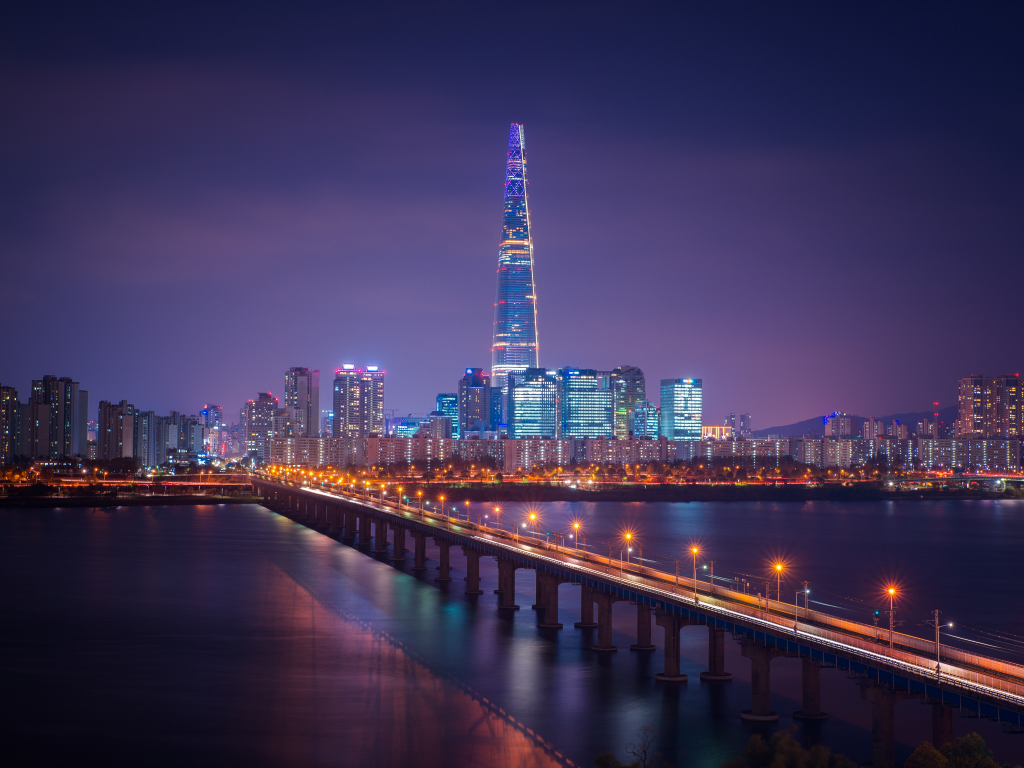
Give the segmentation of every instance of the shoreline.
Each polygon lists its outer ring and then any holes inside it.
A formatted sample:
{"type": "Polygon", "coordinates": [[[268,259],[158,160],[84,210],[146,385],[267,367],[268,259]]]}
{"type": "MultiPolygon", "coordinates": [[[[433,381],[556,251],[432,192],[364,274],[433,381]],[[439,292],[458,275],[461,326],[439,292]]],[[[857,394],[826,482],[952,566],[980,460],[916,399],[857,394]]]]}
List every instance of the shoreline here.
{"type": "Polygon", "coordinates": [[[262,500],[258,497],[242,497],[234,496],[228,497],[200,495],[173,495],[139,496],[113,498],[92,495],[94,496],[47,497],[0,497],[0,511],[7,509],[25,509],[87,508],[91,507],[102,508],[130,506],[194,506],[232,504],[260,504],[262,500]]]}

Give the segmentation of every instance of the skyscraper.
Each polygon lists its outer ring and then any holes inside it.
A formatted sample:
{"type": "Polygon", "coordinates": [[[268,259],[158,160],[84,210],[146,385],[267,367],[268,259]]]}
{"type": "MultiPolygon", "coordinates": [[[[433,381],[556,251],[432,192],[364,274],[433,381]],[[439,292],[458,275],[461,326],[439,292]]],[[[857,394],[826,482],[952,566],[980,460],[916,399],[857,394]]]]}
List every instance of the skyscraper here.
{"type": "MultiPolygon", "coordinates": [[[[702,438],[702,379],[662,379],[660,387],[661,391],[661,423],[660,436],[672,441],[691,442],[698,443],[702,438]]],[[[681,458],[683,458],[683,451],[677,447],[681,458]]]]}
{"type": "Polygon", "coordinates": [[[259,393],[256,401],[250,400],[246,407],[245,414],[246,428],[245,426],[246,455],[264,462],[269,460],[274,423],[274,412],[278,403],[277,399],[272,397],[272,393],[259,393]]]}
{"type": "Polygon", "coordinates": [[[505,182],[503,231],[499,254],[493,335],[491,376],[493,386],[505,388],[507,373],[538,367],[538,351],[536,297],[533,269],[533,247],[530,227],[523,128],[522,124],[511,124],[505,182]]]}
{"type": "Polygon", "coordinates": [[[0,465],[10,462],[20,453],[20,426],[21,406],[17,390],[10,386],[0,386],[0,465]]]}
{"type": "Polygon", "coordinates": [[[508,437],[516,439],[535,437],[547,439],[556,439],[558,428],[558,380],[556,375],[543,369],[530,368],[520,375],[511,378],[508,392],[509,408],[508,423],[508,437]]]}
{"type": "Polygon", "coordinates": [[[613,392],[614,406],[614,435],[616,439],[625,440],[631,436],[630,427],[630,421],[632,413],[636,406],[646,401],[645,380],[642,370],[634,366],[620,366],[611,371],[610,381],[613,392]]]}
{"type": "Polygon", "coordinates": [[[614,430],[613,407],[613,394],[610,384],[610,374],[588,369],[566,369],[558,371],[559,390],[560,424],[558,437],[562,439],[611,438],[614,430]]]}
{"type": "Polygon", "coordinates": [[[316,437],[319,433],[319,371],[303,367],[294,367],[285,372],[285,400],[284,407],[291,409],[297,437],[316,437]]]}
{"type": "Polygon", "coordinates": [[[457,393],[439,393],[436,398],[436,411],[448,416],[452,419],[452,436],[456,439],[460,438],[458,395],[457,393]]]}
{"type": "Polygon", "coordinates": [[[491,408],[490,401],[492,389],[489,376],[480,368],[466,368],[464,377],[459,381],[459,413],[458,418],[461,437],[465,437],[467,432],[482,432],[490,429],[491,408]]]}
{"type": "Polygon", "coordinates": [[[350,438],[367,437],[372,434],[383,435],[385,431],[383,402],[385,372],[377,366],[369,366],[365,369],[356,369],[354,365],[346,364],[335,371],[333,399],[333,436],[350,438]]]}

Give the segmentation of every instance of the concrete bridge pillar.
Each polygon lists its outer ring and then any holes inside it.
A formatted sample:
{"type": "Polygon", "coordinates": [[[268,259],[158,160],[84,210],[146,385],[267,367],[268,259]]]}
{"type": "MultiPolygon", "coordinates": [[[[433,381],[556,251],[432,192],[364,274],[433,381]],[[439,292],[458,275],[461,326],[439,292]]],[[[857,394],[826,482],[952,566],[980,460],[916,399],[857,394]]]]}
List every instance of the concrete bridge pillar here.
{"type": "Polygon", "coordinates": [[[592,590],[585,584],[581,584],[581,621],[574,624],[575,628],[591,628],[598,627],[593,617],[593,611],[594,603],[592,590]]]}
{"type": "Polygon", "coordinates": [[[498,559],[499,583],[499,609],[519,610],[519,606],[515,604],[515,571],[517,567],[515,563],[511,560],[499,557],[498,559]]]}
{"type": "Polygon", "coordinates": [[[724,668],[725,648],[725,630],[708,625],[709,635],[708,649],[709,653],[708,670],[700,673],[700,679],[708,681],[730,681],[732,677],[731,673],[726,672],[724,668]]]}
{"type": "Polygon", "coordinates": [[[651,606],[643,603],[637,603],[637,643],[630,645],[630,650],[637,651],[652,651],[656,649],[651,640],[651,606]]]}
{"type": "Polygon", "coordinates": [[[440,551],[439,560],[439,575],[435,577],[435,581],[444,582],[451,582],[450,571],[450,549],[451,543],[446,540],[435,538],[434,540],[440,551]]]}
{"type": "Polygon", "coordinates": [[[411,531],[414,542],[414,564],[412,568],[413,571],[421,571],[426,570],[425,560],[426,561],[425,547],[426,545],[426,534],[421,531],[411,531]]]}
{"type": "Polygon", "coordinates": [[[356,516],[353,511],[346,509],[339,510],[339,528],[343,531],[342,540],[348,542],[354,541],[357,529],[356,520],[356,516]]]}
{"type": "Polygon", "coordinates": [[[887,690],[872,679],[860,680],[860,692],[862,698],[872,703],[872,744],[874,768],[895,768],[895,707],[900,701],[911,698],[917,698],[921,695],[903,691],[887,690]]]}
{"type": "Polygon", "coordinates": [[[329,503],[325,505],[325,518],[326,520],[328,533],[335,534],[339,532],[340,528],[337,523],[339,512],[336,508],[332,508],[329,503]]]}
{"type": "Polygon", "coordinates": [[[954,710],[952,706],[944,704],[940,704],[932,706],[932,745],[938,749],[945,745],[953,742],[955,737],[954,726],[954,710]]]}
{"type": "Polygon", "coordinates": [[[559,607],[558,596],[558,586],[566,580],[546,572],[537,571],[538,627],[548,629],[561,629],[563,625],[558,620],[558,611],[559,607]]]}
{"type": "Polygon", "coordinates": [[[817,660],[806,656],[801,658],[802,668],[802,709],[793,713],[793,718],[808,720],[826,720],[829,716],[821,710],[821,694],[820,675],[821,663],[817,660]]]}
{"type": "Polygon", "coordinates": [[[475,595],[484,594],[480,587],[480,577],[479,564],[482,553],[467,546],[462,545],[463,552],[467,559],[466,595],[475,595]]]}
{"type": "Polygon", "coordinates": [[[391,527],[394,533],[393,549],[393,553],[390,560],[396,562],[404,561],[406,558],[405,535],[405,527],[392,523],[391,527]]]}
{"type": "Polygon", "coordinates": [[[374,534],[374,548],[369,551],[374,554],[383,554],[388,551],[387,530],[387,522],[379,518],[374,520],[375,529],[374,534]]]}
{"type": "Polygon", "coordinates": [[[597,632],[598,632],[597,644],[592,646],[591,650],[602,651],[616,651],[617,647],[611,643],[612,623],[612,607],[615,602],[625,599],[606,592],[594,591],[592,597],[598,608],[597,632]]]}
{"type": "Polygon", "coordinates": [[[656,680],[666,682],[687,682],[687,675],[680,673],[679,646],[679,636],[681,628],[690,623],[688,619],[667,611],[656,610],[655,622],[664,629],[664,671],[655,675],[656,680]]]}
{"type": "Polygon", "coordinates": [[[743,656],[751,660],[752,708],[741,712],[741,718],[754,721],[778,721],[778,713],[771,710],[770,705],[770,661],[776,657],[792,655],[787,651],[755,643],[753,639],[745,638],[741,642],[741,652],[743,656]]]}

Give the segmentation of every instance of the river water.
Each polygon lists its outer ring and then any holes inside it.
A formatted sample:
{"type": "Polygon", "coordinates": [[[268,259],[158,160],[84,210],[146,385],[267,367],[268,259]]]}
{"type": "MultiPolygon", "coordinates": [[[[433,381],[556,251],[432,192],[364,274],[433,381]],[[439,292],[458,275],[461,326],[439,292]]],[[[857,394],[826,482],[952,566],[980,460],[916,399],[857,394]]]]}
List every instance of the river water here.
{"type": "MultiPolygon", "coordinates": [[[[425,575],[411,573],[411,559],[397,568],[255,505],[0,511],[2,740],[21,765],[100,761],[113,765],[201,765],[504,766],[592,765],[595,754],[612,749],[622,757],[642,726],[654,728],[657,748],[672,765],[713,766],[736,755],[751,735],[795,725],[789,714],[800,708],[800,661],[780,658],[772,662],[772,705],[782,716],[775,726],[742,723],[737,713],[750,706],[749,663],[727,636],[726,667],[735,677],[730,683],[704,683],[697,676],[706,666],[706,629],[691,626],[682,633],[682,686],[653,682],[661,666],[661,629],[652,630],[656,653],[627,651],[635,633],[635,610],[623,602],[614,607],[616,654],[592,653],[593,631],[572,629],[579,616],[578,590],[560,588],[561,632],[535,629],[533,573],[517,570],[517,613],[498,614],[494,560],[481,559],[484,596],[464,596],[464,558],[452,549],[453,582],[439,586],[433,581],[436,551],[425,575]]],[[[806,579],[813,599],[850,618],[868,620],[888,579],[901,585],[896,617],[915,633],[931,608],[941,608],[965,645],[987,642],[1007,657],[1024,631],[1019,573],[1024,541],[1024,503],[960,501],[780,504],[575,504],[507,505],[501,512],[506,527],[536,512],[541,533],[570,531],[570,520],[582,520],[589,546],[606,554],[628,527],[647,564],[671,570],[693,540],[701,543],[700,571],[712,559],[718,578],[746,574],[756,590],[776,557],[787,561],[782,596],[806,579]]],[[[822,699],[829,721],[796,725],[798,739],[826,745],[859,761],[870,760],[871,707],[844,673],[824,669],[822,699]]],[[[897,707],[898,761],[930,734],[930,708],[912,700],[897,707]]],[[[989,721],[957,720],[957,734],[979,731],[1001,760],[1024,760],[1024,736],[1007,735],[989,721]]],[[[472,504],[473,519],[491,508],[472,504]]]]}

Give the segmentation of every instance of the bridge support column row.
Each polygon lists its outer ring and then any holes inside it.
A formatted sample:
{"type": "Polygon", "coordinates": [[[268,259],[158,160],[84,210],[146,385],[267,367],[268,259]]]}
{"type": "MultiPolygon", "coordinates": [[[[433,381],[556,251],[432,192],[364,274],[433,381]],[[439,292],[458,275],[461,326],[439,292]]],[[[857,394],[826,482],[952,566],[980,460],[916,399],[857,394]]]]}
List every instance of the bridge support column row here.
{"type": "Polygon", "coordinates": [[[637,603],[637,643],[630,645],[630,650],[635,651],[652,651],[656,649],[651,640],[651,606],[643,603],[637,603]]]}
{"type": "Polygon", "coordinates": [[[575,628],[593,628],[597,626],[593,616],[594,603],[592,589],[585,584],[581,584],[581,621],[574,624],[575,628]]]}
{"type": "Polygon", "coordinates": [[[757,721],[773,721],[778,720],[778,713],[771,710],[770,703],[770,663],[772,659],[782,656],[792,656],[788,651],[757,644],[749,638],[744,638],[741,642],[741,654],[751,661],[752,708],[741,712],[741,719],[757,721]]]}
{"type": "Polygon", "coordinates": [[[709,625],[708,652],[709,652],[708,671],[700,673],[700,679],[707,681],[728,681],[732,679],[732,674],[725,671],[725,630],[709,625]]]}
{"type": "Polygon", "coordinates": [[[663,672],[655,674],[655,679],[664,682],[687,682],[687,675],[680,673],[679,637],[681,628],[689,624],[689,619],[665,611],[657,610],[655,622],[664,629],[664,659],[663,672]]]}
{"type": "Polygon", "coordinates": [[[499,609],[518,610],[519,606],[515,604],[515,574],[516,566],[513,561],[503,558],[498,558],[498,565],[499,590],[499,609]]]}
{"type": "Polygon", "coordinates": [[[466,595],[475,595],[484,594],[480,587],[480,577],[479,564],[482,553],[478,551],[463,545],[462,549],[467,559],[466,595]]]}
{"type": "Polygon", "coordinates": [[[904,691],[887,690],[872,680],[860,680],[860,697],[872,703],[872,747],[874,768],[895,768],[895,707],[900,701],[911,698],[919,698],[921,695],[904,691]]]}
{"type": "Polygon", "coordinates": [[[605,592],[592,592],[593,600],[597,605],[598,609],[597,631],[598,635],[596,646],[592,646],[592,650],[607,652],[617,650],[616,646],[612,645],[611,639],[612,627],[612,607],[614,603],[625,599],[605,592]]]}
{"type": "Polygon", "coordinates": [[[387,525],[386,521],[377,518],[374,522],[374,547],[370,552],[374,554],[383,554],[388,551],[387,530],[387,525]]]}
{"type": "Polygon", "coordinates": [[[450,571],[450,548],[451,544],[449,541],[435,538],[434,541],[438,546],[440,551],[439,560],[439,575],[435,577],[435,581],[444,582],[451,582],[450,571]]]}
{"type": "Polygon", "coordinates": [[[566,580],[546,572],[537,571],[538,627],[548,629],[561,629],[563,625],[558,620],[558,586],[566,580]]]}
{"type": "Polygon", "coordinates": [[[393,553],[390,560],[394,562],[400,562],[406,559],[405,535],[406,529],[402,526],[393,524],[392,522],[391,527],[394,533],[393,542],[393,553]]]}
{"type": "Polygon", "coordinates": [[[824,720],[828,718],[827,714],[821,711],[821,694],[820,675],[821,663],[815,659],[806,656],[801,658],[802,670],[802,709],[793,713],[793,718],[808,720],[824,720]]]}
{"type": "Polygon", "coordinates": [[[938,749],[945,745],[953,742],[955,737],[954,724],[954,710],[952,706],[944,704],[937,704],[932,707],[932,745],[938,749]]]}
{"type": "Polygon", "coordinates": [[[426,570],[425,560],[426,562],[426,534],[421,531],[410,532],[414,542],[414,563],[412,570],[417,572],[426,570]]]}

